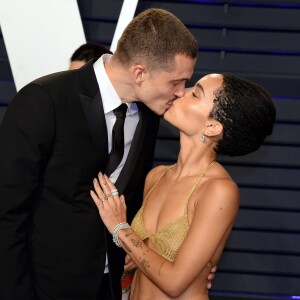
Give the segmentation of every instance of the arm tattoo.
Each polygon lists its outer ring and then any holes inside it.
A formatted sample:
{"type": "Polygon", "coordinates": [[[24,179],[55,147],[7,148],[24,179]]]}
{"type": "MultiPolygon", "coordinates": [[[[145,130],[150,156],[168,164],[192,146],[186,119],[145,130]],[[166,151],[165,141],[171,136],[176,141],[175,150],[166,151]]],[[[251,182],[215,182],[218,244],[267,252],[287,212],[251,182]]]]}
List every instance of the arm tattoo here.
{"type": "Polygon", "coordinates": [[[140,240],[136,239],[137,240],[131,239],[132,244],[136,247],[138,248],[142,248],[142,242],[140,240]]]}
{"type": "Polygon", "coordinates": [[[147,270],[149,267],[150,269],[150,265],[148,261],[144,259],[141,261],[141,263],[142,265],[145,270],[147,270]]]}

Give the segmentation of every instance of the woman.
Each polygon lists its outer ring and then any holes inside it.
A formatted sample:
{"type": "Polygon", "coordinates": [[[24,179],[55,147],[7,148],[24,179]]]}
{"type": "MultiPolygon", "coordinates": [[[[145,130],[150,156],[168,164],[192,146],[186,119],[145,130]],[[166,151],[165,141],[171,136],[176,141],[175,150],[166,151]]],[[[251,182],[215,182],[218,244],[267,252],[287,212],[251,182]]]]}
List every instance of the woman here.
{"type": "Polygon", "coordinates": [[[174,101],[173,105],[164,115],[165,119],[180,130],[180,150],[177,163],[171,166],[158,166],[149,173],[146,179],[143,205],[133,220],[131,228],[126,222],[126,208],[124,196],[118,197],[116,188],[105,175],[99,174],[98,180],[94,180],[95,192],[91,191],[91,195],[97,206],[102,219],[117,245],[122,246],[136,264],[137,268],[132,285],[131,300],[156,299],[190,299],[207,300],[206,279],[211,267],[218,262],[233,225],[239,206],[239,189],[225,169],[215,160],[218,154],[234,156],[247,154],[258,149],[267,135],[271,134],[276,112],[271,96],[260,86],[245,80],[230,75],[210,74],[200,79],[193,88],[187,89],[184,97],[174,101]]]}

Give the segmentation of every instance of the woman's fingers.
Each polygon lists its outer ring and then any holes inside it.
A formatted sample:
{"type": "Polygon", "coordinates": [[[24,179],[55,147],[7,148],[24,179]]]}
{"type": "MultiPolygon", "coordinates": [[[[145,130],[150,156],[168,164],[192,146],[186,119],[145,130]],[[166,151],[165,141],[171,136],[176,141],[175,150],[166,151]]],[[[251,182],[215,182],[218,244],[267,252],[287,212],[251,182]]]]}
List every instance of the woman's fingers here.
{"type": "Polygon", "coordinates": [[[100,216],[107,229],[111,233],[117,224],[121,223],[126,222],[126,209],[123,208],[126,207],[124,198],[122,195],[122,199],[119,199],[118,192],[116,188],[113,183],[109,179],[109,178],[101,173],[99,173],[98,178],[94,178],[93,183],[95,191],[91,191],[90,193],[93,200],[97,206],[99,211],[100,216]]]}
{"type": "Polygon", "coordinates": [[[118,191],[116,187],[107,176],[107,175],[104,174],[103,176],[106,182],[106,186],[107,190],[110,194],[112,194],[113,197],[117,199],[119,196],[119,195],[118,191]]]}
{"type": "Polygon", "coordinates": [[[105,191],[108,189],[104,188],[105,186],[105,179],[101,173],[100,173],[97,180],[97,178],[96,177],[93,181],[95,192],[91,191],[91,195],[98,208],[103,208],[104,204],[109,198],[105,191]]]}
{"type": "Polygon", "coordinates": [[[110,188],[108,184],[108,179],[109,181],[108,177],[107,180],[101,172],[99,172],[98,177],[98,179],[100,183],[102,189],[104,193],[104,194],[109,195],[110,195],[110,188]]]}
{"type": "Polygon", "coordinates": [[[120,196],[119,198],[119,193],[116,187],[107,176],[107,175],[104,174],[104,176],[100,171],[99,175],[99,179],[102,189],[104,193],[108,198],[114,200],[111,202],[116,204],[114,205],[119,206],[120,204],[121,203],[126,209],[125,200],[124,196],[122,201],[120,196]]]}
{"type": "Polygon", "coordinates": [[[107,197],[106,201],[107,203],[105,204],[108,204],[115,213],[118,209],[118,201],[115,201],[118,199],[115,199],[113,195],[111,190],[111,186],[115,187],[111,182],[107,176],[105,176],[100,172],[98,175],[99,180],[100,184],[105,196],[107,197]]]}
{"type": "Polygon", "coordinates": [[[118,203],[114,200],[117,200],[118,194],[117,190],[115,186],[111,181],[106,175],[104,175],[100,172],[98,176],[102,189],[104,193],[108,198],[108,199],[112,199],[114,203],[118,203]]]}
{"type": "Polygon", "coordinates": [[[90,194],[92,198],[96,205],[97,207],[100,203],[100,201],[98,197],[95,193],[94,191],[90,190],[90,194]]]}
{"type": "Polygon", "coordinates": [[[126,205],[125,198],[122,194],[120,197],[120,199],[121,203],[125,209],[127,209],[126,205]]]}
{"type": "Polygon", "coordinates": [[[95,192],[91,190],[90,193],[91,196],[94,202],[99,210],[99,212],[101,208],[103,208],[102,202],[101,201],[95,192]]]}
{"type": "Polygon", "coordinates": [[[91,192],[91,195],[97,206],[101,204],[103,205],[100,207],[105,209],[103,210],[109,210],[109,207],[113,210],[116,215],[116,212],[122,213],[122,212],[126,214],[126,205],[124,196],[119,197],[118,191],[115,186],[107,176],[102,174],[103,173],[99,172],[98,176],[99,177],[94,179],[93,183],[94,185],[95,192],[94,196],[91,192]]]}
{"type": "Polygon", "coordinates": [[[104,195],[103,191],[100,186],[98,180],[95,178],[93,181],[94,188],[96,193],[100,200],[103,200],[104,195]]]}

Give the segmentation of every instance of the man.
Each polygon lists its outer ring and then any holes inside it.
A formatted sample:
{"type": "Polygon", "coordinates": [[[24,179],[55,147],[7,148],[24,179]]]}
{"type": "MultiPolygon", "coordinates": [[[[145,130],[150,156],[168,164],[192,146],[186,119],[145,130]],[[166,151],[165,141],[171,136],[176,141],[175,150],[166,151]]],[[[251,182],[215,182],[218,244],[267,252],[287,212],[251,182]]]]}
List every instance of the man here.
{"type": "Polygon", "coordinates": [[[113,110],[123,103],[127,103],[127,113],[124,127],[125,137],[124,155],[120,163],[110,175],[120,194],[126,195],[129,223],[141,204],[145,176],[152,166],[154,148],[160,117],[172,104],[175,99],[184,95],[185,83],[192,75],[197,53],[197,47],[195,39],[182,23],[172,14],[160,9],[150,9],[137,16],[124,31],[114,56],[105,55],[95,62],[88,63],[80,69],[53,74],[36,80],[23,88],[11,102],[0,128],[0,299],[5,300],[15,300],[52,299],[71,300],[121,299],[120,279],[124,263],[124,251],[116,246],[105,229],[90,195],[93,180],[99,171],[106,172],[112,146],[112,128],[116,119],[113,110]]]}

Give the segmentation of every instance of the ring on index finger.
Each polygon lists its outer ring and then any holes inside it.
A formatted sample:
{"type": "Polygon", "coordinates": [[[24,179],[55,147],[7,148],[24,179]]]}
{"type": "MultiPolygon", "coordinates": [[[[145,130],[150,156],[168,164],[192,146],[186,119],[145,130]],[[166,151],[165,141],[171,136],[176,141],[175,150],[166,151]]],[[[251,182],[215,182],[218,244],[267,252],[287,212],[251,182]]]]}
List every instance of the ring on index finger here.
{"type": "Polygon", "coordinates": [[[100,196],[100,200],[103,202],[105,202],[107,200],[107,196],[105,195],[101,197],[100,196]]]}
{"type": "Polygon", "coordinates": [[[113,189],[112,191],[111,189],[111,195],[114,196],[119,195],[119,193],[117,189],[113,189]]]}

